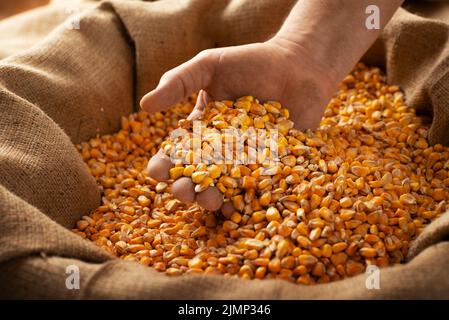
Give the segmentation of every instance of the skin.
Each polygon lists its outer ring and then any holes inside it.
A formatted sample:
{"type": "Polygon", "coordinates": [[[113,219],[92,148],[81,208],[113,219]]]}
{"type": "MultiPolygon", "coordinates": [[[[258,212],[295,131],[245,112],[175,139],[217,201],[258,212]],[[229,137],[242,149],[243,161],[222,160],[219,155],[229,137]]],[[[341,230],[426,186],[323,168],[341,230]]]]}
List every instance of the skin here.
{"type": "MultiPolygon", "coordinates": [[[[338,84],[350,71],[376,39],[383,28],[403,1],[399,0],[301,0],[295,5],[279,31],[274,37],[264,42],[223,48],[209,49],[201,52],[192,59],[165,73],[156,88],[144,96],[140,103],[142,109],[151,112],[166,110],[186,96],[199,91],[198,99],[193,111],[189,116],[190,120],[200,119],[203,111],[209,101],[214,100],[234,99],[244,95],[254,95],[261,101],[276,100],[288,107],[296,128],[301,129],[316,128],[322,116],[326,105],[336,90],[338,84]],[[381,28],[377,30],[368,30],[365,25],[368,15],[365,11],[368,5],[377,5],[380,9],[381,28]]],[[[184,179],[178,179],[173,185],[172,190],[184,191],[172,193],[182,201],[191,200],[196,201],[204,208],[214,211],[219,209],[223,202],[223,196],[214,186],[196,195],[184,179]]],[[[148,167],[151,176],[160,181],[167,180],[170,165],[159,153],[150,160],[148,167]]],[[[225,215],[232,211],[231,204],[226,204],[222,210],[225,215]]]]}

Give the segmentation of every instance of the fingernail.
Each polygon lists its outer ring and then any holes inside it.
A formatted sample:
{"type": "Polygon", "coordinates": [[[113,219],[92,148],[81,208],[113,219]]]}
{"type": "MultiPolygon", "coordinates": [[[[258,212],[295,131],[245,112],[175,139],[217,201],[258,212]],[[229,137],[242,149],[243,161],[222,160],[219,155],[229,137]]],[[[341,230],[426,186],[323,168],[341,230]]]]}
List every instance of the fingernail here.
{"type": "Polygon", "coordinates": [[[155,91],[153,90],[146,94],[142,97],[139,104],[140,104],[140,108],[146,111],[148,111],[148,106],[147,108],[148,102],[149,101],[147,101],[152,93],[155,91]]]}
{"type": "Polygon", "coordinates": [[[204,110],[212,99],[211,98],[208,93],[204,90],[200,90],[199,96],[201,100],[201,103],[197,106],[202,110],[204,110]]]}
{"type": "Polygon", "coordinates": [[[199,119],[201,116],[201,112],[200,112],[196,110],[195,110],[191,112],[187,118],[187,120],[191,120],[191,121],[199,119]]]}
{"type": "Polygon", "coordinates": [[[167,109],[171,105],[167,105],[166,101],[170,99],[170,92],[169,92],[158,87],[145,95],[141,100],[140,106],[146,111],[156,112],[159,111],[163,111],[167,109]]]}

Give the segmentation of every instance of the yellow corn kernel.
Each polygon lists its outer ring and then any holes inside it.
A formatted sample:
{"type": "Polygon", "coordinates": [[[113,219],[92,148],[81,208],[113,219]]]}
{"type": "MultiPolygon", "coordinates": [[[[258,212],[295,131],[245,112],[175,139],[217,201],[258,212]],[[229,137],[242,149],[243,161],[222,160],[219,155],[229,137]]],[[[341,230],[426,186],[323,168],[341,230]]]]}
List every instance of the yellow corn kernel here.
{"type": "Polygon", "coordinates": [[[170,169],[170,178],[175,180],[182,176],[184,172],[185,168],[183,167],[174,167],[170,169]]]}
{"type": "Polygon", "coordinates": [[[219,182],[223,184],[226,188],[237,188],[237,184],[236,180],[228,176],[221,176],[219,180],[219,182]]]}
{"type": "Polygon", "coordinates": [[[213,179],[216,179],[220,177],[221,173],[221,168],[217,165],[212,165],[208,167],[207,170],[209,173],[209,177],[213,179]]]}
{"type": "Polygon", "coordinates": [[[351,198],[347,197],[343,197],[345,198],[340,199],[340,206],[343,208],[347,208],[352,206],[352,202],[351,198]]]}
{"type": "Polygon", "coordinates": [[[368,175],[370,173],[370,169],[366,167],[360,166],[354,166],[350,169],[353,174],[360,177],[364,177],[368,175]]]}
{"type": "Polygon", "coordinates": [[[245,190],[254,189],[256,188],[256,178],[248,176],[244,176],[242,179],[242,188],[247,189],[245,190]]]}
{"type": "Polygon", "coordinates": [[[259,204],[262,206],[268,206],[270,204],[271,200],[271,194],[270,192],[266,192],[262,194],[259,199],[259,204]]]}
{"type": "Polygon", "coordinates": [[[185,167],[184,166],[183,175],[189,177],[193,175],[191,174],[193,174],[195,170],[195,166],[193,165],[189,165],[185,167]]]}
{"type": "Polygon", "coordinates": [[[253,223],[258,223],[264,221],[266,217],[266,213],[263,211],[257,211],[253,213],[251,219],[255,222],[253,223]]]}
{"type": "Polygon", "coordinates": [[[273,207],[269,207],[266,212],[266,219],[269,221],[276,221],[280,220],[281,217],[279,212],[277,208],[273,207]]]}

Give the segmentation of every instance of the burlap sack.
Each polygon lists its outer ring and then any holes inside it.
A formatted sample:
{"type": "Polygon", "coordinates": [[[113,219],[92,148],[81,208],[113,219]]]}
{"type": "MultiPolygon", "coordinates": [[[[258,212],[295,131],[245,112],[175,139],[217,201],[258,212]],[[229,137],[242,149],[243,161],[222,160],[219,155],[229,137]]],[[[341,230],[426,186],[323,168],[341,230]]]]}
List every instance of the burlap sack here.
{"type": "MultiPolygon", "coordinates": [[[[136,1],[110,1],[96,5],[81,14],[79,31],[59,26],[40,42],[38,38],[63,20],[62,8],[49,7],[18,16],[24,22],[37,23],[36,15],[46,16],[44,31],[32,39],[31,44],[38,43],[27,50],[0,61],[0,298],[142,298],[146,299],[181,298],[247,299],[372,298],[449,298],[449,279],[447,269],[449,262],[449,214],[444,215],[428,227],[412,246],[408,264],[382,269],[379,290],[368,290],[365,284],[366,274],[333,283],[306,287],[279,280],[249,281],[219,276],[192,275],[170,278],[149,268],[116,259],[68,230],[83,215],[89,214],[99,203],[99,193],[95,183],[73,145],[100,133],[110,133],[118,129],[119,118],[135,110],[142,95],[156,85],[162,73],[208,47],[233,45],[265,40],[276,31],[293,4],[292,0],[231,1],[227,0],[167,0],[147,3],[136,1]],[[80,290],[68,290],[65,285],[66,269],[71,264],[80,268],[80,290]]],[[[424,111],[433,111],[434,116],[430,136],[432,142],[449,142],[446,102],[449,96],[449,76],[447,70],[449,51],[447,40],[449,16],[434,18],[420,17],[401,8],[388,26],[382,38],[366,56],[366,60],[385,66],[390,81],[403,87],[411,104],[424,111]]],[[[11,39],[30,30],[6,29],[14,23],[14,17],[0,22],[0,39],[11,39]]],[[[27,47],[25,42],[15,50],[27,47]]]]}

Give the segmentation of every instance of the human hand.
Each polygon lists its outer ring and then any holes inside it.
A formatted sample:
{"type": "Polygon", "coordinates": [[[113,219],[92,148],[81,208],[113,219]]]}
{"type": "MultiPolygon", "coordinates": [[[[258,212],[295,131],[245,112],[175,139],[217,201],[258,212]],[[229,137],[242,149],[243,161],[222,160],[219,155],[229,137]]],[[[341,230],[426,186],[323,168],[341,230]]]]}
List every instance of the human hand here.
{"type": "MultiPolygon", "coordinates": [[[[140,104],[143,109],[150,112],[163,111],[196,91],[201,90],[193,111],[188,118],[192,120],[199,119],[209,101],[231,99],[246,95],[256,96],[260,100],[275,100],[289,108],[291,118],[297,129],[315,128],[319,123],[326,105],[339,82],[332,72],[332,68],[313,58],[313,54],[300,45],[281,38],[274,38],[266,42],[232,47],[205,50],[187,62],[169,71],[163,75],[157,88],[143,97],[140,104]]],[[[182,178],[175,181],[172,187],[172,192],[175,197],[184,202],[197,201],[203,208],[214,211],[221,207],[224,196],[213,186],[202,192],[195,194],[194,185],[189,178],[182,178]]],[[[168,157],[160,152],[149,161],[148,168],[150,176],[160,181],[169,180],[169,170],[173,165],[168,157]]],[[[223,211],[232,210],[232,206],[226,205],[223,211]]]]}
{"type": "Polygon", "coordinates": [[[324,108],[335,90],[338,83],[333,68],[320,61],[315,61],[312,50],[301,46],[286,39],[275,37],[266,42],[230,47],[204,50],[192,59],[165,73],[162,77],[157,87],[143,97],[140,103],[142,109],[151,112],[166,110],[177,102],[195,92],[200,91],[194,110],[188,119],[197,119],[201,117],[202,111],[209,101],[231,99],[246,95],[256,96],[260,101],[273,100],[278,101],[289,109],[296,128],[301,129],[316,128],[323,114],[324,108]]]}

